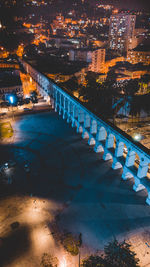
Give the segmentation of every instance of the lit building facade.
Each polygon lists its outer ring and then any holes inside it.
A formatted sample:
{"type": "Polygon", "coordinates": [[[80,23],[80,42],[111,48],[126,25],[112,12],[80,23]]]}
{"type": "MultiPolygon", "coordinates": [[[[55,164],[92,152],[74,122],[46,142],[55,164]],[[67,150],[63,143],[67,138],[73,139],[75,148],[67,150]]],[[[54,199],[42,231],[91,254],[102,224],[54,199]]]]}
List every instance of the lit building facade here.
{"type": "Polygon", "coordinates": [[[127,61],[128,61],[133,64],[142,63],[145,65],[149,65],[150,63],[150,50],[148,51],[141,51],[139,50],[138,52],[138,48],[134,50],[129,50],[127,56],[127,61]]]}
{"type": "Polygon", "coordinates": [[[94,49],[86,49],[82,48],[84,49],[80,49],[70,50],[69,53],[69,60],[72,61],[84,61],[88,63],[90,63],[88,69],[88,71],[96,72],[97,73],[102,72],[104,71],[105,57],[105,50],[104,48],[94,49]]]}
{"type": "Polygon", "coordinates": [[[95,50],[92,52],[92,60],[90,65],[89,66],[89,71],[90,71],[94,72],[99,73],[104,71],[105,57],[105,49],[100,49],[102,48],[95,50]]]}
{"type": "Polygon", "coordinates": [[[124,51],[126,51],[131,48],[130,47],[132,44],[132,39],[133,41],[135,27],[136,15],[133,15],[121,13],[120,14],[112,15],[110,18],[109,38],[109,45],[111,49],[119,50],[124,51]]]}

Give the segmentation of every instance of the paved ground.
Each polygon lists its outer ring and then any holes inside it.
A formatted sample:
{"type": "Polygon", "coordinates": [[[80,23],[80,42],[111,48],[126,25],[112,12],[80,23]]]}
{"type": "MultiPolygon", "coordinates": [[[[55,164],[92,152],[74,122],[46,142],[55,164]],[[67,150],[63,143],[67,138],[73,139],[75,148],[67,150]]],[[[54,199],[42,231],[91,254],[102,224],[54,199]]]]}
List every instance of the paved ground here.
{"type": "MultiPolygon", "coordinates": [[[[113,171],[111,168],[111,162],[103,162],[101,154],[94,153],[92,147],[88,146],[86,141],[81,139],[80,135],[76,134],[75,129],[73,129],[55,113],[51,112],[32,115],[26,115],[16,121],[14,126],[16,131],[13,139],[1,146],[1,163],[11,158],[17,162],[17,166],[6,174],[13,179],[12,185],[1,190],[0,209],[0,236],[2,240],[0,244],[1,248],[1,266],[10,267],[36,267],[40,266],[40,259],[43,252],[48,252],[55,253],[62,263],[64,259],[64,252],[51,234],[51,227],[50,223],[54,220],[56,214],[60,212],[58,228],[62,231],[66,229],[77,234],[82,233],[84,247],[80,250],[82,255],[98,250],[102,250],[104,245],[115,237],[121,240],[126,239],[130,241],[134,249],[141,261],[141,266],[150,266],[150,207],[145,204],[146,192],[135,193],[132,189],[132,181],[126,181],[121,180],[121,171],[113,171]],[[26,174],[23,167],[27,161],[30,166],[31,172],[26,174]]],[[[76,266],[77,259],[73,258],[71,263],[65,266],[76,266]]]]}

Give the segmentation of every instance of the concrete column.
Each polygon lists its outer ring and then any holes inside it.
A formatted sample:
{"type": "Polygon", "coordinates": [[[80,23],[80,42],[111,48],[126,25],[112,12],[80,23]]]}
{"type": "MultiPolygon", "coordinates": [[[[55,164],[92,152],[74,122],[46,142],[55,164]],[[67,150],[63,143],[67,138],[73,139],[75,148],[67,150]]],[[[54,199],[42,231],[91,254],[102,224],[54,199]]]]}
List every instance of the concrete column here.
{"type": "Polygon", "coordinates": [[[73,109],[73,117],[74,119],[78,117],[78,111],[76,106],[74,106],[73,109]]]}
{"type": "Polygon", "coordinates": [[[52,97],[51,100],[52,107],[54,110],[54,99],[52,97]]]}
{"type": "Polygon", "coordinates": [[[68,101],[68,106],[67,119],[68,124],[70,122],[70,118],[71,114],[70,115],[71,111],[71,104],[69,100],[68,101]]]}
{"type": "Polygon", "coordinates": [[[91,123],[90,116],[87,114],[85,114],[84,119],[84,128],[90,128],[90,121],[91,123]]]}
{"type": "Polygon", "coordinates": [[[142,190],[145,189],[145,186],[141,184],[141,182],[139,178],[135,177],[134,180],[135,178],[135,184],[133,186],[133,190],[137,192],[142,190]]]}
{"type": "Polygon", "coordinates": [[[128,151],[128,153],[126,159],[125,165],[128,167],[130,167],[134,165],[135,161],[135,152],[133,151],[128,151]]]}
{"type": "Polygon", "coordinates": [[[94,138],[92,137],[90,137],[88,141],[88,144],[91,145],[95,145],[95,143],[96,143],[94,138]]]}
{"type": "Polygon", "coordinates": [[[79,122],[77,128],[77,133],[82,133],[83,131],[83,129],[81,125],[80,124],[79,122]]]}
{"type": "Polygon", "coordinates": [[[64,101],[63,114],[63,119],[67,118],[66,117],[67,111],[67,102],[66,104],[67,100],[64,96],[64,101]]]}
{"type": "Polygon", "coordinates": [[[122,165],[121,164],[116,157],[113,157],[112,169],[118,169],[122,168],[122,165]]]}
{"type": "Polygon", "coordinates": [[[102,141],[106,139],[106,131],[104,127],[100,126],[98,126],[96,138],[97,141],[102,141]]]}
{"type": "Polygon", "coordinates": [[[140,163],[138,168],[137,177],[139,178],[143,178],[147,176],[148,168],[148,162],[147,162],[140,160],[140,163]]]}
{"type": "Polygon", "coordinates": [[[106,148],[105,148],[103,156],[103,160],[107,161],[112,159],[112,156],[111,155],[106,148]]]}
{"type": "Polygon", "coordinates": [[[90,130],[91,135],[92,134],[96,134],[97,132],[97,122],[94,120],[92,120],[90,130]]]}
{"type": "Polygon", "coordinates": [[[78,115],[78,122],[80,123],[84,122],[84,111],[83,110],[79,110],[78,115]]]}
{"type": "Polygon", "coordinates": [[[106,148],[112,148],[114,144],[114,136],[112,134],[108,134],[106,141],[106,146],[105,144],[106,148]]]}
{"type": "Polygon", "coordinates": [[[60,92],[59,97],[59,115],[61,115],[62,107],[62,97],[60,92]]]}
{"type": "Polygon", "coordinates": [[[149,188],[148,195],[146,201],[147,204],[150,205],[150,190],[149,188]]]}
{"type": "Polygon", "coordinates": [[[126,165],[124,165],[123,169],[122,178],[124,180],[126,180],[134,177],[133,176],[132,174],[126,165]]]}
{"type": "Polygon", "coordinates": [[[124,143],[123,143],[118,140],[116,144],[115,153],[115,157],[119,157],[123,156],[124,143]]]}
{"type": "Polygon", "coordinates": [[[85,130],[87,129],[84,129],[82,135],[83,140],[84,139],[88,139],[89,137],[89,135],[87,131],[85,130]]]}
{"type": "Polygon", "coordinates": [[[102,146],[97,140],[94,148],[94,151],[97,153],[103,152],[104,150],[103,146],[102,146]]]}
{"type": "Polygon", "coordinates": [[[57,112],[58,99],[57,91],[55,91],[55,104],[54,102],[55,106],[55,112],[57,112]]]}

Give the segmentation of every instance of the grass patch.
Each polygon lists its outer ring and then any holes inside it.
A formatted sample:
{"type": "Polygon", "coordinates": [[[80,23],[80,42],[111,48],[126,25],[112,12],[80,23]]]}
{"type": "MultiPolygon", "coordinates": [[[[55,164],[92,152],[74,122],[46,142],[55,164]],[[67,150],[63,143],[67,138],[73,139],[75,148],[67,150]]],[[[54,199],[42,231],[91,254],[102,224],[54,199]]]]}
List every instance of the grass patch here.
{"type": "Polygon", "coordinates": [[[0,121],[0,139],[9,138],[13,136],[13,130],[11,125],[10,122],[5,122],[1,123],[0,121]]]}

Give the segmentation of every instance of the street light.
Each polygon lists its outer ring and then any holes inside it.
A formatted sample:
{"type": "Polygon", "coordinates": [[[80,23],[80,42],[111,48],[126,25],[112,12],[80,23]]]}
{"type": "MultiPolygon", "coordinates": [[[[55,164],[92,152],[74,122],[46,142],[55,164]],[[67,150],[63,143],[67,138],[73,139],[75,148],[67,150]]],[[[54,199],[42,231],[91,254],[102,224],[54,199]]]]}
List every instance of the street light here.
{"type": "Polygon", "coordinates": [[[12,105],[14,102],[14,97],[12,96],[9,97],[9,101],[12,105]]]}
{"type": "Polygon", "coordinates": [[[12,107],[12,117],[14,121],[14,119],[13,106],[12,106],[14,103],[14,96],[9,96],[9,101],[12,107]]]}
{"type": "Polygon", "coordinates": [[[64,257],[63,260],[61,263],[60,267],[67,267],[66,260],[64,257]]]}
{"type": "Polygon", "coordinates": [[[136,141],[140,141],[142,138],[141,134],[137,133],[135,135],[134,133],[133,139],[136,141]]]}

